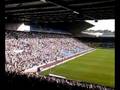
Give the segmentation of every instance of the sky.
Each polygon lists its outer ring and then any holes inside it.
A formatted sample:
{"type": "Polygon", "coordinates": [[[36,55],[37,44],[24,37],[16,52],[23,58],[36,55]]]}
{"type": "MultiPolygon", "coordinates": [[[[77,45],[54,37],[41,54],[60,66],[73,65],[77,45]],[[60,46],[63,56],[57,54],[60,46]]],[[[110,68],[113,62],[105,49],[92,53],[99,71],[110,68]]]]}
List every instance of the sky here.
{"type": "Polygon", "coordinates": [[[96,26],[92,26],[94,27],[88,29],[88,30],[92,29],[90,30],[95,30],[95,31],[99,30],[103,30],[108,29],[110,31],[114,32],[115,30],[115,20],[113,19],[110,19],[106,20],[98,20],[98,22],[96,22],[93,20],[86,20],[86,22],[90,23],[96,26]]]}
{"type": "Polygon", "coordinates": [[[30,26],[29,25],[25,25],[23,22],[18,28],[17,31],[30,31],[30,26]]]}

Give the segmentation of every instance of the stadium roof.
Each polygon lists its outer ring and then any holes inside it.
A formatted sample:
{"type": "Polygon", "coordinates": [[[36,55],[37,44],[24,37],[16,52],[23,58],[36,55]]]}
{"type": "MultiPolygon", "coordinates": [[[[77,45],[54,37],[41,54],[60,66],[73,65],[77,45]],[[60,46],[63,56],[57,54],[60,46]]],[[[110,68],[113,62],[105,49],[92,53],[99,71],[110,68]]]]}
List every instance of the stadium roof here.
{"type": "Polygon", "coordinates": [[[72,21],[89,20],[106,19],[114,19],[114,14],[115,0],[88,0],[90,1],[82,0],[5,0],[5,19],[10,22],[30,22],[40,23],[57,22],[72,21]]]}

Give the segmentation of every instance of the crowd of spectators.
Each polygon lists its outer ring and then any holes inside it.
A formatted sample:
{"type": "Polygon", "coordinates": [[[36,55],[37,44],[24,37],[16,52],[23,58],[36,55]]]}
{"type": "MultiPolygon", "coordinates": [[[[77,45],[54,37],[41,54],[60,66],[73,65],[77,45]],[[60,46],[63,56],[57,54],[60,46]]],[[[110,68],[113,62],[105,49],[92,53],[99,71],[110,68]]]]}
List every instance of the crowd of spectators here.
{"type": "Polygon", "coordinates": [[[12,72],[12,73],[7,72],[6,77],[7,82],[6,86],[10,88],[12,87],[13,88],[18,87],[15,89],[19,88],[19,90],[22,86],[25,90],[25,88],[36,89],[36,88],[44,90],[114,90],[114,88],[108,87],[103,86],[101,85],[90,83],[77,81],[64,79],[62,78],[53,77],[49,76],[38,76],[35,74],[27,74],[29,75],[21,74],[21,75],[17,73],[13,72],[15,73],[12,72]]]}
{"type": "Polygon", "coordinates": [[[6,86],[8,86],[8,88],[14,88],[15,86],[18,88],[22,88],[20,87],[27,88],[25,87],[32,89],[39,88],[45,90],[45,89],[49,89],[54,90],[52,89],[59,90],[114,90],[114,88],[107,87],[95,84],[84,82],[77,81],[54,77],[48,76],[40,76],[40,74],[36,73],[27,73],[27,75],[20,73],[20,72],[32,67],[36,65],[48,64],[49,62],[56,61],[56,62],[62,59],[70,57],[75,55],[76,54],[81,53],[84,51],[88,51],[93,48],[86,45],[69,35],[56,34],[38,33],[26,32],[6,31],[5,41],[6,49],[5,47],[6,61],[5,65],[6,73],[6,78],[7,82],[6,86]]]}
{"type": "Polygon", "coordinates": [[[39,33],[28,32],[12,31],[6,31],[5,36],[5,45],[6,63],[6,71],[11,71],[20,72],[33,67],[34,66],[42,65],[44,64],[48,64],[49,62],[61,60],[75,55],[79,53],[82,53],[83,51],[87,51],[91,49],[93,49],[86,45],[69,35],[57,34],[39,33]]]}

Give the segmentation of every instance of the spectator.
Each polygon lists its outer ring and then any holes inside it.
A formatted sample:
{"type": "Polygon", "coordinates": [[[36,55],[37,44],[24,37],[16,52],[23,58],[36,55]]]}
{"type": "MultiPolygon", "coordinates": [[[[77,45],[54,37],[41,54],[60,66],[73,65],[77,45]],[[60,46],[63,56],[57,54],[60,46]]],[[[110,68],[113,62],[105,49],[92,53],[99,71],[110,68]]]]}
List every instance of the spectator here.
{"type": "Polygon", "coordinates": [[[9,71],[22,72],[27,69],[31,68],[35,66],[42,65],[46,65],[52,62],[55,62],[55,64],[60,61],[64,60],[71,57],[72,56],[88,51],[92,49],[93,48],[89,47],[76,39],[69,35],[62,34],[58,34],[40,33],[24,32],[10,31],[6,31],[5,35],[5,45],[6,65],[6,71],[9,71]]]}

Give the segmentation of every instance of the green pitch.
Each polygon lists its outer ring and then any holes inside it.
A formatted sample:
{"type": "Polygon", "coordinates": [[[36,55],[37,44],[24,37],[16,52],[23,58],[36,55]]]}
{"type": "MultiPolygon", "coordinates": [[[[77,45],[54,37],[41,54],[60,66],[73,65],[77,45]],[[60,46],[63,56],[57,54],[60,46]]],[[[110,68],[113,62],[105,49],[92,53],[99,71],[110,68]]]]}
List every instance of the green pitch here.
{"type": "Polygon", "coordinates": [[[48,75],[50,73],[63,76],[67,78],[68,79],[84,81],[98,84],[106,86],[114,87],[114,75],[115,67],[114,69],[115,61],[115,54],[114,49],[103,49],[97,48],[99,49],[95,49],[97,50],[90,53],[77,58],[60,65],[48,70],[47,70],[41,73],[44,75],[48,75]]]}

